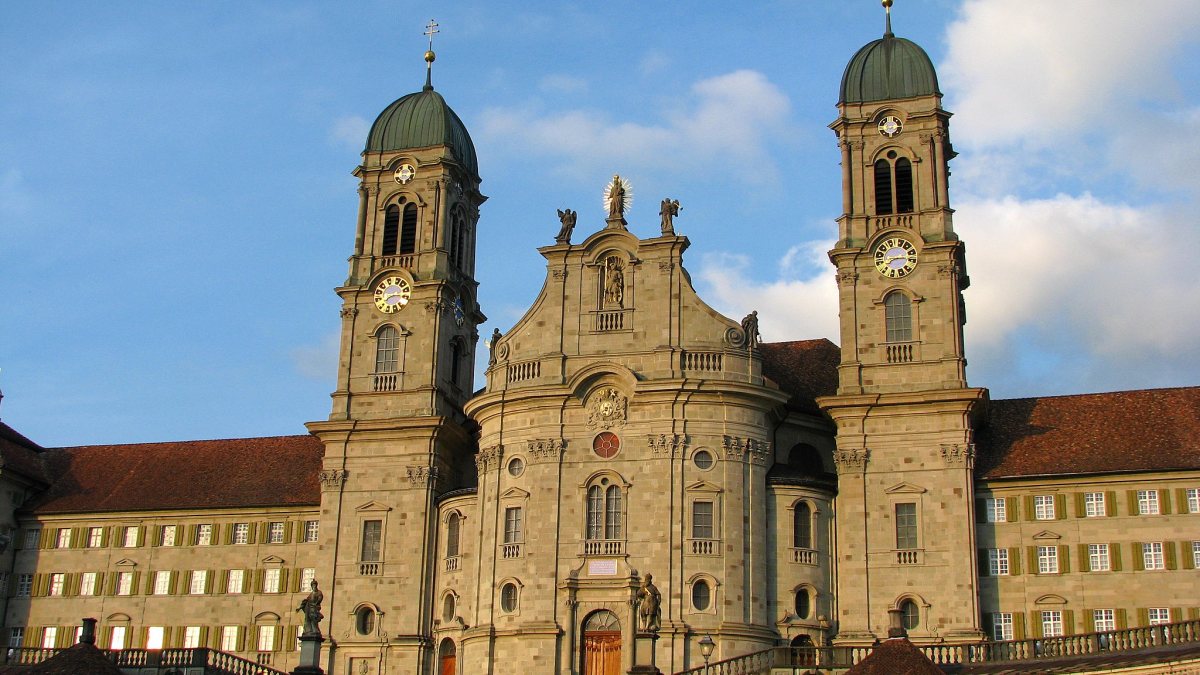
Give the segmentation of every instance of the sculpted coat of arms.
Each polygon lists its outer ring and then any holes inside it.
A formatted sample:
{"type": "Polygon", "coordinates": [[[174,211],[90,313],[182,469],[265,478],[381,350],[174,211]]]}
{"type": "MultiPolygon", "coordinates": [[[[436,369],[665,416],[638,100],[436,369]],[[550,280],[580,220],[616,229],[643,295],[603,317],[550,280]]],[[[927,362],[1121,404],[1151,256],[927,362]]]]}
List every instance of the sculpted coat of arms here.
{"type": "Polygon", "coordinates": [[[593,395],[589,408],[590,412],[588,427],[592,429],[607,429],[618,426],[623,426],[626,422],[627,398],[616,389],[612,387],[605,387],[593,395]]]}

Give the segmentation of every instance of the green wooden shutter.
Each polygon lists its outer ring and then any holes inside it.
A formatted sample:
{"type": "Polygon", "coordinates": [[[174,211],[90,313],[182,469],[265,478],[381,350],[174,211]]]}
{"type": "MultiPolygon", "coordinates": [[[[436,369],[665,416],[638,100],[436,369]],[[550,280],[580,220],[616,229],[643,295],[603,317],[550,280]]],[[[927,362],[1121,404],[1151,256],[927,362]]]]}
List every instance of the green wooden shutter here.
{"type": "Polygon", "coordinates": [[[1109,543],[1110,570],[1115,571],[1122,571],[1123,567],[1123,563],[1121,555],[1120,543],[1109,543]]]}
{"type": "Polygon", "coordinates": [[[204,593],[207,594],[211,594],[213,591],[213,581],[216,574],[216,570],[207,570],[205,578],[204,593]]]}
{"type": "Polygon", "coordinates": [[[280,570],[279,593],[286,593],[288,588],[289,572],[290,570],[287,568],[281,568],[280,570]]]}
{"type": "Polygon", "coordinates": [[[1127,613],[1124,608],[1117,608],[1115,611],[1116,628],[1120,630],[1128,628],[1128,622],[1127,613]]]}
{"type": "Polygon", "coordinates": [[[1130,515],[1141,515],[1136,490],[1127,490],[1127,500],[1130,515]]]}
{"type": "Polygon", "coordinates": [[[233,523],[225,523],[222,527],[224,531],[222,539],[224,544],[229,545],[233,544],[233,531],[234,527],[233,523]]]}
{"type": "Polygon", "coordinates": [[[1030,629],[1031,637],[1035,638],[1039,638],[1043,637],[1043,627],[1041,617],[1041,611],[1037,610],[1033,610],[1029,612],[1030,618],[1030,629]]]}
{"type": "Polygon", "coordinates": [[[1074,496],[1075,514],[1077,518],[1082,518],[1086,517],[1086,508],[1085,493],[1079,492],[1075,492],[1074,496]]]}
{"type": "Polygon", "coordinates": [[[162,539],[163,525],[154,525],[152,528],[151,547],[156,547],[160,545],[162,539]]]}
{"type": "Polygon", "coordinates": [[[1013,547],[1008,549],[1008,553],[1010,569],[1010,575],[1014,576],[1022,574],[1021,555],[1021,551],[1019,547],[1013,547]]]}
{"type": "Polygon", "coordinates": [[[56,543],[57,528],[43,527],[39,532],[38,547],[41,549],[49,549],[54,547],[56,543]]]}
{"type": "Polygon", "coordinates": [[[1095,609],[1083,609],[1083,616],[1085,629],[1084,633],[1092,633],[1096,632],[1095,621],[1095,609]]]}
{"type": "Polygon", "coordinates": [[[1067,518],[1066,507],[1066,495],[1061,493],[1054,495],[1055,513],[1055,518],[1060,520],[1067,518]]]}
{"type": "Polygon", "coordinates": [[[219,579],[217,583],[217,593],[227,593],[228,589],[229,570],[225,569],[219,570],[219,579]]]}
{"type": "Polygon", "coordinates": [[[1013,612],[1013,634],[1014,640],[1021,640],[1026,639],[1025,620],[1025,616],[1023,612],[1013,612]]]}
{"type": "Polygon", "coordinates": [[[1183,565],[1183,569],[1195,569],[1195,555],[1193,549],[1194,545],[1192,541],[1179,541],[1180,549],[1180,555],[1183,565]]]}
{"type": "Polygon", "coordinates": [[[1178,509],[1180,513],[1189,513],[1189,504],[1187,498],[1187,492],[1186,488],[1177,488],[1175,492],[1176,496],[1176,502],[1178,505],[1178,509]]]}
{"type": "Polygon", "coordinates": [[[1106,516],[1113,517],[1117,516],[1117,499],[1115,491],[1106,491],[1105,494],[1106,516]]]}
{"type": "Polygon", "coordinates": [[[1078,556],[1079,560],[1078,564],[1080,572],[1090,572],[1090,557],[1088,551],[1088,544],[1078,544],[1078,556]]]}
{"type": "Polygon", "coordinates": [[[975,499],[975,523],[987,523],[987,514],[986,499],[975,499]]]}
{"type": "Polygon", "coordinates": [[[1132,569],[1136,571],[1140,571],[1144,570],[1144,552],[1142,542],[1134,542],[1132,545],[1132,569]]]}
{"type": "Polygon", "coordinates": [[[1160,502],[1160,510],[1163,515],[1170,515],[1172,512],[1172,503],[1170,489],[1162,489],[1158,491],[1160,502]]]}
{"type": "Polygon", "coordinates": [[[1148,608],[1137,608],[1137,614],[1138,626],[1149,626],[1148,608]]]}
{"type": "Polygon", "coordinates": [[[1070,549],[1069,545],[1058,545],[1059,572],[1063,574],[1070,573],[1070,549]]]}
{"type": "Polygon", "coordinates": [[[1030,570],[1029,571],[1030,574],[1038,574],[1040,569],[1038,562],[1037,546],[1029,546],[1027,549],[1027,556],[1030,570]]]}
{"type": "Polygon", "coordinates": [[[1074,611],[1069,609],[1064,609],[1062,613],[1064,635],[1073,635],[1078,633],[1074,621],[1074,611]]]}
{"type": "Polygon", "coordinates": [[[1178,568],[1175,541],[1164,541],[1163,544],[1165,566],[1167,570],[1174,570],[1178,568]]]}
{"type": "Polygon", "coordinates": [[[1182,607],[1171,607],[1169,610],[1171,622],[1175,623],[1179,622],[1183,620],[1182,611],[1182,607]]]}
{"type": "Polygon", "coordinates": [[[1016,522],[1019,520],[1020,502],[1017,498],[1004,498],[1006,507],[1006,518],[1007,522],[1016,522]]]}
{"type": "Polygon", "coordinates": [[[264,569],[257,569],[253,571],[254,576],[253,585],[253,592],[259,594],[263,593],[263,587],[264,569]]]}
{"type": "Polygon", "coordinates": [[[294,539],[293,535],[298,523],[295,521],[287,521],[284,525],[284,544],[290,544],[294,539]]]}
{"type": "Polygon", "coordinates": [[[981,577],[990,576],[990,571],[988,549],[981,548],[977,549],[979,576],[981,577]]]}
{"type": "Polygon", "coordinates": [[[1025,520],[1031,521],[1035,519],[1035,515],[1034,496],[1030,495],[1026,495],[1024,498],[1024,503],[1023,507],[1025,512],[1025,520]]]}

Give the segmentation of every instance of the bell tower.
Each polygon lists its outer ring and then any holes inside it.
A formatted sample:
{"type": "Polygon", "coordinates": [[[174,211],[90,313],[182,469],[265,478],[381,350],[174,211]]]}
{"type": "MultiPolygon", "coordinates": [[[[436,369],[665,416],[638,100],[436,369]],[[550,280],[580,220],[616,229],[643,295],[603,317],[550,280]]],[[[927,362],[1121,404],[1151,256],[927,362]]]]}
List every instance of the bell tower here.
{"type": "Polygon", "coordinates": [[[838,393],[819,402],[837,425],[839,587],[837,633],[841,642],[851,644],[887,636],[889,609],[902,609],[913,642],[980,640],[974,556],[963,554],[974,550],[973,427],[987,400],[986,390],[967,387],[962,331],[965,319],[962,291],[968,286],[963,243],[954,232],[948,187],[948,161],[955,156],[949,138],[950,113],[942,108],[935,70],[923,48],[892,33],[889,0],[882,0],[887,13],[884,36],[864,46],[853,56],[842,78],[837,118],[830,126],[839,139],[843,185],[843,205],[837,245],[828,254],[837,271],[841,338],[838,393]]]}
{"type": "Polygon", "coordinates": [[[476,300],[475,245],[482,196],[476,153],[464,124],[432,85],[432,39],[438,24],[429,22],[426,81],[422,89],[388,104],[372,125],[357,169],[359,204],[348,277],[336,291],[341,299],[341,345],[332,411],[327,421],[309,423],[308,429],[323,440],[321,543],[325,558],[316,575],[326,589],[329,634],[339,636],[330,658],[375,673],[386,662],[390,672],[429,672],[432,667],[435,617],[432,566],[434,559],[437,497],[450,490],[471,486],[475,479],[473,430],[462,409],[472,393],[477,326],[485,320],[476,300]]]}

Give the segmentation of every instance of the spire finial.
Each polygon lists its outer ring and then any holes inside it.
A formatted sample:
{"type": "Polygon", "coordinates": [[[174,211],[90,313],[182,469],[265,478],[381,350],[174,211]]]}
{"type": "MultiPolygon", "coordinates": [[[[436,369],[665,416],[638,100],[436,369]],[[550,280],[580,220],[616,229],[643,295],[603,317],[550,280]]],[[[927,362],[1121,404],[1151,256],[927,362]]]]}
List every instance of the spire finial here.
{"type": "Polygon", "coordinates": [[[890,11],[893,1],[894,0],[882,0],[882,5],[885,10],[885,31],[884,36],[887,37],[893,36],[890,11]]]}
{"type": "Polygon", "coordinates": [[[433,36],[439,32],[438,25],[434,19],[430,19],[423,34],[428,36],[429,42],[429,46],[424,56],[427,66],[427,77],[424,90],[433,90],[431,79],[432,64],[436,57],[435,53],[432,48],[433,36]]]}

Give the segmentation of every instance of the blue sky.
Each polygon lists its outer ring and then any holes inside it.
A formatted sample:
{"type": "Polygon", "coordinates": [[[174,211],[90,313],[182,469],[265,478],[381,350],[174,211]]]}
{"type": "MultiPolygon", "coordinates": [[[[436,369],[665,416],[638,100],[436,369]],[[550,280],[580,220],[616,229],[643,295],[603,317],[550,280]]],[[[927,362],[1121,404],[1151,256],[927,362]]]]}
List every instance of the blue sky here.
{"type": "MultiPolygon", "coordinates": [[[[338,300],[331,289],[344,280],[357,207],[353,170],[370,122],[388,103],[423,84],[424,23],[438,19],[434,84],[464,120],[477,146],[485,195],[479,232],[480,301],[489,320],[479,331],[507,330],[535,297],[546,271],[536,250],[557,232],[556,208],[575,208],[584,234],[604,224],[600,195],[607,178],[618,171],[635,186],[630,229],[646,237],[657,233],[657,202],[668,193],[684,204],[676,228],[693,242],[685,260],[701,295],[732,317],[759,309],[765,339],[837,338],[835,285],[826,259],[841,202],[837,147],[830,131],[842,69],[855,50],[883,32],[877,0],[810,0],[751,3],[582,3],[402,2],[6,3],[0,6],[0,299],[0,418],[46,446],[303,433],[303,422],[326,417],[335,374],[338,300]]],[[[973,283],[967,294],[969,379],[999,398],[1200,383],[1200,294],[1192,251],[1199,250],[1200,8],[1175,0],[1139,3],[1021,0],[897,0],[894,31],[923,45],[937,66],[956,150],[950,192],[973,283]]]]}

